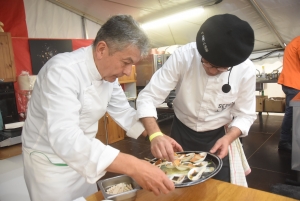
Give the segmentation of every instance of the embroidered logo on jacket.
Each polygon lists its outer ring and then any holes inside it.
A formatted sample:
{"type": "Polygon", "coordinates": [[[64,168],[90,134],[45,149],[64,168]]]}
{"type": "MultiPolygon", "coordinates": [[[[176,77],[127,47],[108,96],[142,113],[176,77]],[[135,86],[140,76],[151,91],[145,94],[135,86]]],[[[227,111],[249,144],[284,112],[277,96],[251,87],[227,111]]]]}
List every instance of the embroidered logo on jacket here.
{"type": "Polygon", "coordinates": [[[234,104],[234,102],[227,104],[219,104],[216,112],[220,112],[224,110],[234,104]]]}

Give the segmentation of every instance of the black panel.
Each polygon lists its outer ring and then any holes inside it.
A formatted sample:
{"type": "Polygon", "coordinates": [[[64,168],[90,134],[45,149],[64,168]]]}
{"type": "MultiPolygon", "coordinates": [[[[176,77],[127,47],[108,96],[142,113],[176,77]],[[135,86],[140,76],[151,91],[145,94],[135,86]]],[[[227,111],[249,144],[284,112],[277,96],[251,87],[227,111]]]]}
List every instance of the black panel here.
{"type": "Polygon", "coordinates": [[[54,56],[59,53],[70,52],[73,50],[72,45],[72,40],[54,40],[34,39],[29,39],[30,54],[31,58],[32,66],[32,73],[33,75],[37,75],[40,70],[47,61],[54,56]]]}

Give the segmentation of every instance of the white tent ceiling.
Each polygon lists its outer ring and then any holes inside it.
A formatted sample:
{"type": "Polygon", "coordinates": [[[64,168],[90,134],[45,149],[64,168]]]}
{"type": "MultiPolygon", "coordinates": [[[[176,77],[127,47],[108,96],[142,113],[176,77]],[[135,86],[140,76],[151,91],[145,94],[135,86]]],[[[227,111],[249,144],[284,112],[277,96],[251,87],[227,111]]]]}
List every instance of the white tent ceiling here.
{"type": "MultiPolygon", "coordinates": [[[[165,24],[159,24],[154,28],[146,30],[147,33],[152,43],[153,47],[158,47],[176,45],[181,45],[195,41],[196,34],[203,22],[212,15],[228,13],[236,15],[250,24],[254,30],[255,34],[255,44],[254,51],[274,49],[281,48],[295,37],[300,35],[300,0],[224,0],[214,5],[204,6],[204,12],[195,16],[188,16],[187,18],[165,24]]],[[[122,0],[47,0],[87,18],[101,25],[111,16],[117,14],[127,14],[132,15],[135,19],[141,23],[178,11],[201,6],[209,4],[213,4],[214,0],[122,0]]]]}

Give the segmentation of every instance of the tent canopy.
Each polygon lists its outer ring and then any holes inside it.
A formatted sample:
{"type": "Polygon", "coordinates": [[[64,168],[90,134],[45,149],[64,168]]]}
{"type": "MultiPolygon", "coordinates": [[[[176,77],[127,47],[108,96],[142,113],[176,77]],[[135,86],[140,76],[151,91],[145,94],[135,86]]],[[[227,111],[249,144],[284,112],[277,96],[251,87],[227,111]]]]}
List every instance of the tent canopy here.
{"type": "Polygon", "coordinates": [[[226,13],[233,14],[246,21],[251,25],[255,33],[255,44],[254,51],[264,50],[279,49],[284,48],[292,39],[300,34],[300,0],[125,0],[90,0],[86,1],[78,0],[47,0],[50,2],[60,6],[79,15],[101,26],[110,16],[118,14],[127,14],[131,15],[139,22],[143,25],[148,22],[166,17],[171,16],[166,22],[156,22],[155,26],[150,28],[145,29],[151,41],[153,47],[159,47],[177,45],[181,45],[195,41],[197,32],[204,21],[211,16],[226,13]],[[185,11],[189,12],[175,21],[172,15],[177,14],[185,11]],[[199,8],[200,6],[204,10],[194,13],[189,9],[199,8]]]}

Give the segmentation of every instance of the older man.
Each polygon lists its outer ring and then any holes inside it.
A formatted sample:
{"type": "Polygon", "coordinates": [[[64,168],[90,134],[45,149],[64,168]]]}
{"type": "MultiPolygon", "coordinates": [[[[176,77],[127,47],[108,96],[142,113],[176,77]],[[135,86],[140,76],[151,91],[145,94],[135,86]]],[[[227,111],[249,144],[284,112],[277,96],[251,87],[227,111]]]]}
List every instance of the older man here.
{"type": "Polygon", "coordinates": [[[129,175],[144,188],[151,191],[155,194],[166,193],[174,189],[174,185],[160,169],[146,162],[129,155],[121,153],[112,147],[105,145],[95,138],[98,127],[98,121],[107,111],[111,116],[126,131],[128,136],[136,138],[145,130],[137,118],[135,110],[130,106],[122,89],[118,83],[117,78],[131,73],[132,66],[148,53],[149,43],[145,34],[131,16],[119,15],[110,18],[100,29],[92,45],[88,47],[79,49],[73,52],[56,55],[45,64],[38,75],[29,105],[27,116],[22,135],[25,179],[29,192],[32,201],[45,201],[72,200],[81,196],[85,197],[97,191],[96,181],[104,175],[107,171],[129,175]]]}

